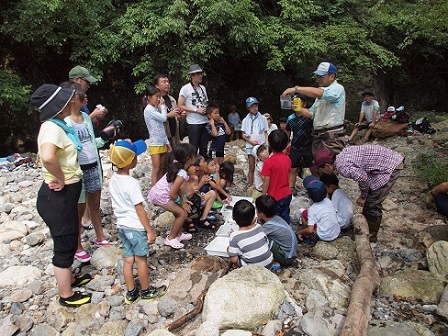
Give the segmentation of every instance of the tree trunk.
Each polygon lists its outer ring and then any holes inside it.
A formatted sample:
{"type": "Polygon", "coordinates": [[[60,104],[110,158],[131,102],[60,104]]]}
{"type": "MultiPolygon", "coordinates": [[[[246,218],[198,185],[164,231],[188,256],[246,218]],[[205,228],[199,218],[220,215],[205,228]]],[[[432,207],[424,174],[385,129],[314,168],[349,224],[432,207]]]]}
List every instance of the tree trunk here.
{"type": "Polygon", "coordinates": [[[372,294],[380,285],[381,279],[377,265],[369,243],[369,229],[365,217],[362,215],[358,214],[353,217],[353,222],[355,235],[356,251],[361,267],[360,272],[352,288],[350,304],[348,310],[346,319],[340,336],[366,336],[367,334],[370,311],[370,305],[372,294]]]}

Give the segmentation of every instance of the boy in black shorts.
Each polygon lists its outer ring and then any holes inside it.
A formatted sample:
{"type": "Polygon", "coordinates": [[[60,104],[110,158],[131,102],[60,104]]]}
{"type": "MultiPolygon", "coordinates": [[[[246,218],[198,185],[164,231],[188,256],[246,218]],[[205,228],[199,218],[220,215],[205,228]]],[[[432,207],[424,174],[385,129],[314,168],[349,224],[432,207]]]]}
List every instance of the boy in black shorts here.
{"type": "Polygon", "coordinates": [[[229,135],[231,134],[231,130],[226,122],[220,115],[220,111],[218,105],[209,103],[206,108],[206,113],[209,119],[209,123],[206,127],[207,132],[211,135],[212,139],[209,151],[209,156],[214,159],[215,163],[219,165],[223,162],[224,158],[224,152],[225,140],[226,134],[229,135]]]}
{"type": "MultiPolygon", "coordinates": [[[[286,127],[286,131],[293,136],[292,137],[289,156],[291,160],[292,164],[289,176],[289,186],[295,195],[295,186],[297,175],[302,173],[303,168],[311,167],[313,163],[312,146],[312,134],[313,120],[300,115],[300,110],[290,115],[287,120],[286,127]]],[[[296,95],[302,100],[302,107],[307,107],[307,102],[303,95],[296,95]]]]}

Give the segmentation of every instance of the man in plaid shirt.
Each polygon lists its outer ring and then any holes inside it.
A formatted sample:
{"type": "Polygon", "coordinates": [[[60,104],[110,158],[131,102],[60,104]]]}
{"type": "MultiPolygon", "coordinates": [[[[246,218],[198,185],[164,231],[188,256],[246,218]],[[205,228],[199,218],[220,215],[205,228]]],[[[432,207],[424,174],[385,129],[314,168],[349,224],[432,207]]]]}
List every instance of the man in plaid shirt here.
{"type": "Polygon", "coordinates": [[[345,177],[350,178],[358,182],[359,188],[361,193],[356,202],[358,205],[363,207],[363,213],[369,226],[370,234],[370,241],[376,242],[377,236],[380,226],[382,218],[382,203],[386,198],[404,166],[404,159],[402,155],[394,151],[378,145],[367,144],[359,146],[352,146],[345,148],[337,156],[327,148],[317,151],[314,155],[314,171],[318,170],[324,174],[331,174],[336,172],[345,177]]]}

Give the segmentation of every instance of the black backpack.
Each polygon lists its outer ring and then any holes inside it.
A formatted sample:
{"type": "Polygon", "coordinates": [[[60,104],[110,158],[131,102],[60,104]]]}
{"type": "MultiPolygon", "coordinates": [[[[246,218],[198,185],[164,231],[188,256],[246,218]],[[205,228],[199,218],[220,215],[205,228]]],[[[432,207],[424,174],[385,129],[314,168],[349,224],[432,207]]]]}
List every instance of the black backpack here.
{"type": "Polygon", "coordinates": [[[429,121],[426,117],[423,117],[418,119],[414,122],[411,125],[413,129],[423,134],[434,134],[436,131],[431,125],[429,121]]]}

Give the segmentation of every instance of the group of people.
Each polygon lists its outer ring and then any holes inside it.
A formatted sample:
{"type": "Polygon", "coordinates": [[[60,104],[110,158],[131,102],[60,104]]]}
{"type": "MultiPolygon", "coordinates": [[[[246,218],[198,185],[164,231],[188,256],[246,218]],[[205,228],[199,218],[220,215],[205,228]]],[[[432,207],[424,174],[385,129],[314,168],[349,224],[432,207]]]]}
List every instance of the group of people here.
{"type": "MultiPolygon", "coordinates": [[[[348,225],[346,210],[347,197],[340,198],[334,173],[356,180],[362,192],[356,203],[362,206],[374,241],[379,229],[382,211],[381,204],[403,168],[403,158],[400,154],[377,145],[345,146],[343,121],[345,116],[345,90],[336,80],[337,69],[332,63],[322,62],[314,72],[318,87],[295,86],[284,91],[284,95],[297,95],[302,102],[286,120],[285,129],[271,129],[267,116],[259,112],[259,101],[254,96],[246,99],[247,116],[239,123],[249,163],[248,182],[263,194],[255,200],[255,207],[249,202],[236,202],[232,215],[241,229],[231,234],[229,252],[231,261],[238,265],[257,263],[267,267],[291,264],[297,253],[297,238],[290,225],[290,205],[298,168],[311,167],[316,175],[322,175],[320,180],[315,178],[304,184],[315,203],[303,216],[306,227],[298,232],[299,238],[305,239],[312,235],[327,240],[335,239],[335,232],[348,225]],[[330,209],[330,203],[333,207],[334,222],[339,226],[327,236],[326,220],[322,213],[330,209]],[[306,97],[315,98],[315,102],[308,109],[306,97]],[[262,226],[255,221],[255,211],[262,226]],[[329,194],[333,202],[326,201],[329,194]],[[319,197],[314,198],[316,188],[319,197]]],[[[189,68],[190,82],[181,88],[178,101],[169,95],[170,84],[167,75],[158,74],[146,89],[143,101],[143,116],[148,128],[149,142],[121,140],[110,146],[110,161],[118,168],[110,182],[110,193],[125,257],[124,275],[127,287],[126,302],[131,303],[140,296],[147,301],[164,294],[167,288],[149,286],[146,258],[149,244],[155,241],[155,233],[148,220],[139,183],[128,174],[137,163],[137,156],[147,150],[152,158],[151,188],[146,199],[174,214],[175,220],[163,244],[179,250],[198,228],[214,229],[213,209],[232,199],[226,188],[233,183],[234,166],[224,159],[225,138],[232,130],[220,114],[219,106],[210,102],[202,82],[202,68],[195,63],[189,68]],[[186,115],[189,143],[179,143],[179,119],[186,115]],[[140,288],[135,285],[132,271],[133,263],[137,264],[140,288]]],[[[90,302],[90,295],[71,289],[90,281],[90,275],[84,273],[74,278],[71,267],[74,258],[86,263],[91,257],[82,247],[80,234],[87,207],[96,235],[95,246],[110,246],[103,232],[99,205],[102,182],[102,171],[97,149],[111,139],[99,138],[96,124],[108,111],[100,105],[90,115],[82,110],[87,106],[87,90],[96,80],[87,69],[77,66],[70,73],[70,81],[59,86],[44,84],[33,93],[32,102],[39,108],[42,124],[37,138],[45,181],[38,193],[37,209],[49,228],[54,241],[54,270],[60,293],[59,301],[62,305],[75,306],[90,302]]]]}

